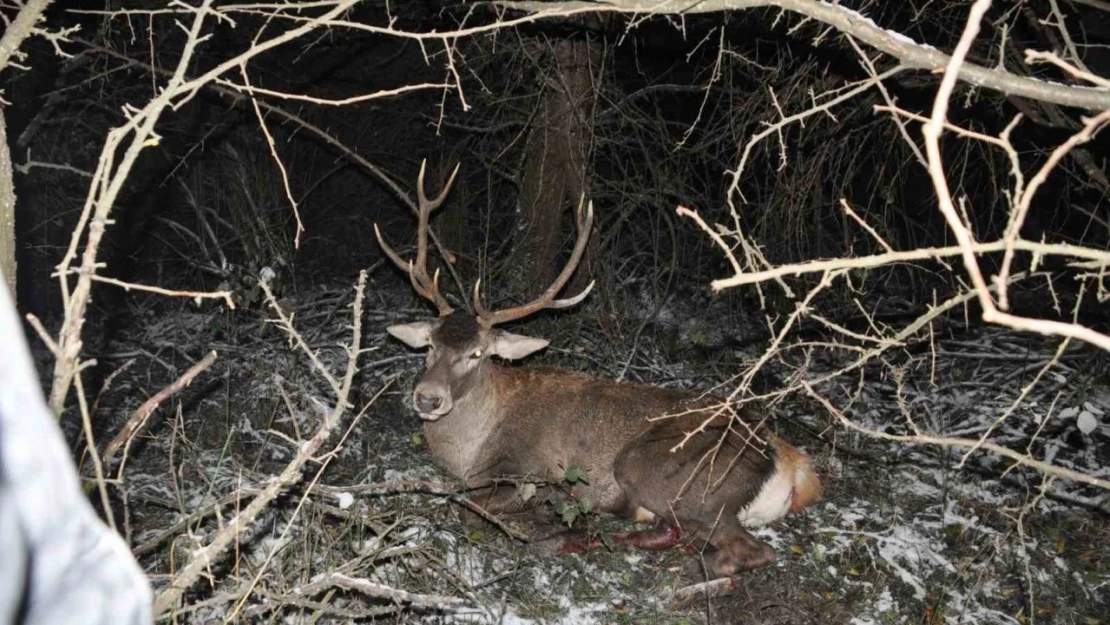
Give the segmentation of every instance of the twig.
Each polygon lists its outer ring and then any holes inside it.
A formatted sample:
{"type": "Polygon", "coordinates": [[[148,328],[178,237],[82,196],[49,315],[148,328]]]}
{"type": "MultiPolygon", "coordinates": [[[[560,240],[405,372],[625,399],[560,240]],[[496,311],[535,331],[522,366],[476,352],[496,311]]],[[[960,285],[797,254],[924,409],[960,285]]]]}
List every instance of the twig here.
{"type": "Polygon", "coordinates": [[[46,9],[50,5],[52,0],[27,0],[20,8],[14,19],[7,24],[4,34],[0,39],[0,72],[7,68],[13,56],[17,55],[19,49],[26,38],[32,35],[38,22],[46,9]]]}
{"type": "Polygon", "coordinates": [[[894,253],[894,249],[881,237],[875,229],[858,215],[850,206],[845,198],[841,198],[840,203],[844,211],[863,228],[868,232],[877,243],[888,253],[894,253]]]}
{"type": "MultiPolygon", "coordinates": [[[[495,3],[499,6],[530,12],[532,19],[555,18],[589,11],[646,14],[688,15],[729,10],[737,11],[765,7],[775,7],[827,24],[898,60],[903,67],[937,71],[949,66],[951,57],[935,47],[917,43],[907,36],[884,28],[868,17],[846,6],[820,0],[662,0],[651,2],[640,0],[609,0],[603,4],[585,0],[542,1],[536,0],[502,0],[495,3]]],[[[970,84],[1016,96],[1096,111],[1110,109],[1110,93],[1094,89],[1044,81],[1010,72],[1000,68],[990,68],[960,61],[953,76],[970,84]]],[[[1105,0],[1081,0],[1087,4],[1107,4],[1105,0]]]]}
{"type": "Polygon", "coordinates": [[[1035,459],[1030,456],[992,442],[973,439],[924,435],[898,435],[868,428],[852,421],[826,398],[816,392],[809,382],[801,382],[802,386],[809,395],[816,400],[838,421],[846,427],[871,437],[892,441],[907,443],[916,443],[961,448],[978,447],[1009,458],[1019,464],[1033,468],[1043,473],[1058,476],[1110,490],[1110,480],[1103,479],[1077,471],[1035,459]]]}
{"type": "Polygon", "coordinates": [[[106,446],[103,456],[104,463],[110,465],[120,446],[131,441],[146,424],[150,416],[163,401],[192,383],[196,376],[210,367],[217,360],[217,352],[213,350],[186,371],[180,377],[157,393],[133,411],[123,427],[112,441],[106,446]]]}
{"type": "Polygon", "coordinates": [[[128,291],[133,290],[143,291],[168,296],[190,298],[198,302],[203,299],[222,299],[229,309],[235,309],[232,291],[193,291],[169,289],[153,285],[146,285],[122,281],[114,278],[93,274],[92,280],[121,287],[128,291]]]}
{"type": "Polygon", "coordinates": [[[468,601],[460,598],[450,596],[415,593],[390,587],[383,584],[366,579],[353,577],[340,573],[331,573],[300,587],[300,594],[310,596],[331,588],[336,587],[354,591],[376,598],[401,602],[420,607],[441,610],[452,611],[462,608],[471,607],[468,601]]]}
{"type": "MultiPolygon", "coordinates": [[[[341,141],[334,135],[298,116],[272,104],[256,99],[252,103],[269,113],[276,115],[294,124],[339,151],[349,160],[363,169],[391,191],[415,214],[417,210],[416,203],[403,188],[381,168],[356,152],[341,141]]],[[[75,41],[90,49],[151,73],[161,75],[169,75],[168,71],[150,65],[89,41],[79,39],[75,41]]],[[[217,80],[204,86],[235,103],[246,101],[246,96],[238,92],[231,86],[223,86],[223,81],[217,80]]],[[[449,254],[433,228],[429,228],[429,236],[442,258],[448,258],[449,254]]],[[[461,293],[466,291],[455,265],[451,263],[446,263],[446,268],[461,293]]]]}
{"type": "MultiPolygon", "coordinates": [[[[301,217],[298,204],[293,195],[285,165],[277,152],[275,141],[267,125],[256,97],[252,92],[248,98],[250,102],[260,129],[264,137],[271,156],[279,172],[285,194],[293,213],[296,225],[294,236],[294,248],[298,250],[302,234],[305,230],[301,217]]],[[[239,68],[243,79],[243,84],[250,88],[250,82],[245,61],[239,68]]],[[[251,45],[257,45],[257,41],[262,32],[260,29],[251,45]]]]}
{"type": "MultiPolygon", "coordinates": [[[[840,269],[861,269],[878,267],[895,263],[919,260],[938,259],[959,256],[965,252],[961,245],[935,248],[921,248],[864,256],[816,260],[776,266],[762,271],[749,271],[734,276],[712,281],[711,289],[718,291],[746,284],[751,284],[779,278],[840,269]]],[[[1110,266],[1110,251],[1101,250],[1064,243],[1041,243],[1019,239],[1013,243],[1014,249],[1044,256],[1050,255],[1069,256],[1110,266]]],[[[989,242],[971,242],[970,248],[974,254],[995,253],[1005,251],[1007,244],[1003,239],[989,242]]]]}
{"type": "Polygon", "coordinates": [[[179,107],[190,100],[200,87],[254,57],[315,30],[324,22],[342,14],[354,4],[355,0],[339,0],[329,10],[248,49],[217,65],[200,76],[188,80],[186,74],[199,45],[209,37],[201,32],[207,16],[221,16],[212,10],[212,0],[204,0],[198,6],[178,5],[193,16],[176,66],[162,90],[141,109],[130,111],[126,123],[108,133],[83,206],[67,250],[57,267],[65,315],[57,343],[61,354],[56,360],[49,404],[55,414],[60,416],[78,367],[82,343],[81,336],[94,277],[99,266],[97,257],[113,206],[141,152],[156,135],[155,128],[163,112],[170,107],[179,107]],[[71,288],[67,278],[78,257],[78,247],[85,241],[75,285],[71,288]]]}
{"type": "MultiPolygon", "coordinates": [[[[333,408],[323,419],[315,434],[301,445],[296,455],[280,473],[272,479],[246,507],[215,534],[207,546],[197,550],[188,564],[174,576],[168,587],[157,595],[154,602],[154,613],[161,616],[173,609],[179,602],[184,592],[194,584],[200,576],[228,547],[241,533],[247,530],[266,507],[288,486],[300,480],[303,466],[314,457],[317,451],[330,436],[340,417],[347,408],[349,394],[357,367],[358,347],[361,343],[361,317],[367,277],[366,272],[361,272],[355,290],[355,297],[352,309],[352,336],[345,376],[337,391],[333,408]]],[[[272,307],[278,307],[266,284],[261,283],[272,307]]],[[[303,339],[296,342],[306,354],[312,357],[312,353],[304,344],[303,339]]],[[[295,329],[289,327],[285,331],[296,333],[295,329]]],[[[313,362],[318,368],[323,366],[317,361],[313,362]]]]}
{"type": "Polygon", "coordinates": [[[718,597],[730,593],[737,587],[737,577],[726,577],[698,583],[682,587],[674,591],[669,600],[670,609],[681,609],[687,607],[694,599],[718,597]]]}
{"type": "Polygon", "coordinates": [[[40,338],[55,357],[60,357],[61,352],[57,344],[38,318],[33,313],[29,313],[24,317],[40,337],[40,338]]]}
{"type": "MultiPolygon", "coordinates": [[[[974,237],[957,212],[944,169],[939,140],[945,121],[950,98],[961,66],[978,32],[981,20],[990,5],[990,0],[977,0],[972,7],[963,33],[946,69],[935,99],[930,120],[923,128],[929,173],[938,197],[938,205],[959,245],[964,266],[971,280],[982,310],[981,314],[984,321],[1008,326],[1015,329],[1035,332],[1046,335],[1058,335],[1080,339],[1110,351],[1110,336],[1078,324],[1017,316],[1000,310],[991,295],[988,285],[977,260],[974,237]]],[[[1094,119],[1100,124],[1110,118],[1110,105],[1105,111],[1094,119]]],[[[1059,157],[1054,154],[1055,158],[1049,160],[1053,165],[1059,157]]],[[[1004,240],[1002,245],[1009,245],[1010,241],[1004,240]]]]}

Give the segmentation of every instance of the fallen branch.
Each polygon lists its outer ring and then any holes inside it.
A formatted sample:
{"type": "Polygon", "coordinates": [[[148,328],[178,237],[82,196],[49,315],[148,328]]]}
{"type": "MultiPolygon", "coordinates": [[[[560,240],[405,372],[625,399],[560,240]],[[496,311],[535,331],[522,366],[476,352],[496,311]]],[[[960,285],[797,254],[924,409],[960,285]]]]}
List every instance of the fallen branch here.
{"type": "Polygon", "coordinates": [[[668,607],[673,610],[679,610],[688,607],[694,600],[710,598],[725,595],[733,591],[737,585],[737,577],[727,577],[707,581],[682,587],[675,590],[668,602],[668,607]]]}
{"type": "Polygon", "coordinates": [[[310,596],[334,587],[355,591],[371,597],[406,603],[410,605],[427,609],[448,610],[471,607],[467,600],[451,596],[416,593],[393,588],[364,578],[358,578],[339,573],[330,573],[317,580],[298,588],[298,593],[305,596],[310,596]]]}
{"type": "Polygon", "coordinates": [[[131,441],[147,423],[150,416],[158,407],[165,400],[191,384],[197,375],[209,368],[217,360],[217,352],[213,350],[202,359],[191,367],[176,380],[150,398],[134,411],[116,437],[107,445],[103,454],[103,461],[105,465],[110,465],[120,446],[125,444],[129,446],[131,441]]]}
{"type": "MultiPolygon", "coordinates": [[[[357,358],[362,338],[362,311],[367,275],[364,270],[358,277],[352,311],[352,334],[345,375],[338,387],[333,406],[313,436],[299,445],[296,455],[282,471],[270,481],[242,512],[228,521],[226,526],[217,532],[208,545],[196,551],[191,561],[173,577],[168,587],[157,595],[154,602],[154,613],[160,617],[170,612],[179,602],[182,596],[225,551],[240,534],[246,531],[275,498],[287,487],[301,479],[304,465],[315,458],[318,451],[331,434],[348,405],[348,399],[357,368],[357,358]]],[[[281,316],[280,309],[267,283],[260,282],[269,304],[281,316]]],[[[301,338],[297,342],[311,359],[314,355],[301,338]]],[[[318,371],[329,382],[336,381],[330,373],[318,371]]],[[[287,333],[296,334],[296,330],[286,323],[284,328],[287,333]]],[[[323,365],[313,358],[314,365],[319,368],[323,365]]]]}

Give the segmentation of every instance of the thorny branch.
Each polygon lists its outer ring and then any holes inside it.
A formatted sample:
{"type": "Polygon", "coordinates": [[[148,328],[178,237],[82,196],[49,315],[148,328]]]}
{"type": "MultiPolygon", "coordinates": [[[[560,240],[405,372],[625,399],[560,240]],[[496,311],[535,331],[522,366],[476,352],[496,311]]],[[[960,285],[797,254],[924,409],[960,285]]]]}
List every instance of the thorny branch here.
{"type": "MultiPolygon", "coordinates": [[[[964,265],[977,294],[984,321],[1008,326],[1015,329],[1080,339],[1110,351],[1110,336],[1075,323],[1023,317],[1006,312],[993,299],[976,256],[974,236],[957,212],[945,172],[939,145],[940,136],[944,128],[948,106],[960,68],[978,32],[980,22],[990,4],[990,0],[978,0],[973,6],[963,35],[951,59],[935,98],[932,115],[923,130],[928,161],[928,169],[938,196],[938,206],[959,244],[964,265]]],[[[1067,150],[1090,137],[1091,133],[1110,119],[1110,105],[1105,111],[1088,122],[1082,130],[1057,149],[1037,174],[1019,203],[1012,209],[1011,220],[1012,227],[1005,238],[1007,249],[1003,269],[999,276],[1004,280],[1017,238],[1016,231],[1024,219],[1031,197],[1039,185],[1067,150]]],[[[1000,292],[1000,301],[1004,302],[1004,292],[1000,292]]]]}
{"type": "Polygon", "coordinates": [[[156,137],[155,126],[166,108],[184,105],[205,84],[268,50],[298,38],[318,28],[320,23],[340,15],[354,4],[357,0],[343,0],[321,15],[281,34],[261,42],[198,77],[187,79],[186,72],[197,49],[209,36],[201,34],[207,16],[213,15],[212,0],[205,0],[199,7],[187,9],[192,18],[177,66],[162,91],[141,109],[134,110],[126,123],[108,134],[83,207],[68,248],[57,268],[65,315],[57,340],[60,357],[56,360],[49,404],[56,415],[62,414],[67,396],[80,367],[81,336],[92,285],[100,264],[97,258],[112,208],[141,152],[156,137]],[[79,266],[74,267],[82,238],[86,241],[79,266]],[[76,283],[71,287],[68,276],[77,274],[76,283]],[[122,146],[126,146],[118,160],[116,156],[122,146]]]}
{"type": "MultiPolygon", "coordinates": [[[[847,271],[932,260],[951,270],[944,259],[959,256],[971,284],[962,294],[927,312],[891,337],[873,323],[869,334],[851,333],[828,323],[822,324],[848,340],[837,347],[861,352],[856,361],[832,373],[807,380],[803,377],[781,389],[758,398],[746,396],[752,376],[775,353],[795,346],[778,344],[781,332],[775,331],[776,341],[740,380],[730,400],[742,402],[773,398],[800,391],[819,399],[842,425],[869,435],[904,442],[919,442],[965,448],[969,454],[980,448],[1012,459],[1022,466],[1103,488],[1110,488],[1108,480],[1046,462],[987,440],[993,430],[974,440],[926,434],[911,421],[915,434],[902,437],[861,427],[812,390],[858,368],[927,327],[943,310],[971,300],[978,302],[983,320],[1019,330],[1066,337],[1080,339],[1110,351],[1110,336],[1084,326],[1073,319],[1065,321],[1023,317],[1008,312],[1008,287],[1018,276],[1011,272],[1017,252],[1029,254],[1034,272],[1044,257],[1061,256],[1070,268],[1091,270],[1079,280],[1100,280],[1110,266],[1110,251],[1076,244],[1025,240],[1020,234],[1036,195],[1062,158],[1110,123],[1110,102],[1100,105],[1103,111],[1084,119],[1080,129],[1053,150],[1027,181],[1018,153],[1008,137],[1021,120],[1020,114],[996,136],[965,129],[947,122],[946,111],[958,80],[967,78],[965,59],[990,0],[980,0],[973,5],[962,38],[947,62],[930,117],[898,109],[890,97],[875,111],[888,112],[913,150],[918,149],[907,131],[910,124],[920,123],[924,130],[924,163],[937,192],[938,206],[958,244],[954,246],[895,250],[856,214],[853,219],[885,248],[883,253],[771,265],[765,261],[755,262],[746,252],[758,247],[742,233],[736,211],[731,211],[737,226],[730,233],[721,227],[711,228],[696,212],[680,207],[679,214],[693,219],[725,256],[735,271],[733,276],[712,281],[712,289],[718,290],[808,274],[824,276],[816,291],[834,275],[851,276],[847,271]],[[1009,220],[1004,235],[996,241],[977,241],[965,216],[961,215],[949,189],[939,139],[946,130],[966,140],[982,142],[1004,152],[1009,162],[1013,188],[1009,195],[1009,220]],[[980,265],[983,254],[1002,254],[998,272],[988,280],[980,265]],[[867,351],[851,347],[859,342],[875,342],[867,351]],[[739,260],[735,247],[744,249],[746,263],[739,260]]],[[[744,170],[754,145],[786,123],[797,123],[827,109],[829,100],[818,97],[809,109],[779,119],[751,137],[742,150],[736,172],[744,170]]],[[[1029,52],[1027,57],[1052,63],[1091,84],[1102,85],[1106,81],[1051,55],[1029,52]]],[[[880,76],[871,68],[871,79],[850,92],[853,97],[872,87],[881,90],[882,82],[895,71],[880,76]]],[[[794,315],[779,327],[779,331],[797,321],[794,315]]],[[[1026,397],[1031,386],[1025,387],[1014,405],[1026,397]]],[[[1052,365],[1052,360],[1041,369],[1038,378],[1052,365]]],[[[1014,404],[995,424],[1013,412],[1014,404]]],[[[1081,283],[1079,301],[1086,291],[1081,283]]],[[[796,314],[806,307],[800,303],[796,314]]],[[[780,6],[798,3],[773,3],[780,6]]]]}
{"type": "MultiPolygon", "coordinates": [[[[416,89],[460,89],[457,81],[406,86],[385,92],[340,100],[325,100],[270,91],[249,85],[244,67],[252,57],[319,27],[347,28],[422,40],[438,40],[447,45],[456,38],[532,22],[590,12],[681,13],[777,6],[828,24],[898,59],[898,66],[883,72],[872,71],[869,79],[815,99],[812,108],[781,116],[747,141],[733,173],[732,195],[740,196],[738,182],[755,145],[785,128],[858,97],[908,68],[945,69],[931,118],[922,118],[897,109],[887,96],[892,119],[901,126],[924,121],[927,165],[937,189],[940,208],[959,244],[955,246],[895,251],[845,203],[846,212],[885,247],[882,254],[771,265],[741,233],[738,214],[733,206],[734,230],[712,229],[691,210],[682,214],[696,219],[729,260],[735,275],[712,282],[715,290],[776,280],[791,294],[783,278],[817,272],[822,277],[775,332],[773,343],[743,377],[730,399],[736,404],[758,398],[744,396],[755,373],[780,351],[791,348],[784,340],[803,316],[816,317],[808,303],[834,280],[848,277],[850,270],[961,256],[973,286],[930,310],[897,332],[855,335],[851,338],[872,343],[855,361],[826,376],[802,381],[758,399],[771,399],[801,390],[818,400],[844,427],[890,440],[988,450],[1040,471],[1109,489],[1110,481],[1047,463],[987,440],[934,436],[917,429],[913,435],[894,435],[861,427],[813,389],[858,369],[927,327],[938,316],[977,298],[985,320],[1021,329],[1078,338],[1110,350],[1110,337],[1074,323],[1022,318],[1006,312],[1006,286],[1029,275],[1011,272],[1016,252],[1029,253],[1036,262],[1049,254],[1073,259],[1072,266],[1104,271],[1110,264],[1110,252],[1071,244],[1028,241],[1019,236],[1036,192],[1064,155],[1090,138],[1110,121],[1110,96],[1105,90],[1047,83],[998,69],[973,66],[964,60],[988,1],[977,1],[961,42],[951,57],[881,29],[862,16],[844,7],[812,0],[711,0],[691,3],[614,0],[607,4],[572,2],[504,2],[500,5],[532,12],[525,16],[447,32],[411,33],[338,19],[355,1],[313,3],[326,12],[315,18],[270,7],[271,15],[295,24],[294,28],[196,77],[184,73],[197,46],[203,44],[202,23],[214,14],[257,13],[258,5],[226,5],[214,9],[209,0],[196,7],[141,13],[191,16],[193,20],[178,66],[159,95],[140,110],[132,110],[129,121],[108,136],[76,232],[59,270],[67,317],[54,348],[58,356],[50,405],[59,414],[80,367],[81,332],[91,283],[98,280],[162,293],[157,288],[118,283],[98,275],[97,253],[113,202],[138,155],[156,137],[155,124],[166,108],[183,105],[202,87],[212,87],[244,97],[270,112],[274,108],[253,98],[263,95],[336,106],[416,89]],[[958,80],[1027,97],[1101,111],[1085,121],[1082,129],[1058,147],[1015,198],[1004,238],[980,243],[961,218],[947,185],[939,142],[944,129],[1012,151],[1007,140],[962,131],[946,121],[946,107],[958,80]],[[979,265],[979,254],[1003,253],[1002,269],[988,281],[979,265]],[[233,83],[223,74],[243,67],[243,83],[233,83]],[[738,259],[727,238],[732,237],[745,251],[745,263],[738,259]],[[78,246],[87,229],[88,238],[78,266],[78,246]]],[[[334,410],[286,468],[183,569],[155,605],[159,612],[169,611],[198,577],[287,485],[299,478],[299,470],[325,441],[346,403],[356,362],[361,304],[366,274],[360,276],[355,305],[355,331],[346,374],[341,380],[330,374],[277,307],[282,327],[309,358],[336,395],[334,410]]],[[[336,575],[315,582],[321,591],[331,587],[347,588],[373,596],[442,608],[458,605],[457,598],[406,593],[364,580],[336,575]]],[[[1070,73],[1097,86],[1106,83],[1081,65],[1070,73]]],[[[1071,66],[1054,56],[1028,56],[1066,69],[1071,66]]],[[[165,293],[201,297],[226,297],[225,293],[165,293]]],[[[828,321],[824,326],[848,336],[849,332],[828,321]]]]}
{"type": "MultiPolygon", "coordinates": [[[[352,329],[347,364],[341,383],[336,384],[335,376],[319,362],[296,330],[287,321],[283,321],[283,329],[300,350],[312,359],[314,369],[332,385],[335,392],[330,411],[322,416],[320,426],[313,435],[301,443],[295,456],[281,472],[273,478],[245,508],[212,537],[208,545],[194,553],[192,559],[181,571],[177,572],[169,586],[156,596],[154,606],[155,615],[171,611],[179,602],[184,592],[194,584],[202,573],[216,561],[239,535],[250,528],[258,517],[285,488],[300,480],[304,465],[318,456],[317,452],[330,437],[341,416],[349,406],[349,397],[357,366],[357,358],[362,339],[362,314],[367,276],[365,271],[360,273],[352,307],[352,329]]],[[[284,314],[266,283],[261,282],[268,304],[284,320],[284,314]]]]}
{"type": "MultiPolygon", "coordinates": [[[[856,11],[838,4],[816,0],[614,0],[601,4],[577,0],[550,2],[502,0],[498,5],[527,12],[535,19],[573,15],[589,11],[643,14],[685,15],[700,13],[743,10],[764,7],[777,7],[831,26],[840,32],[851,36],[896,59],[905,67],[937,71],[948,66],[950,57],[936,48],[918,43],[904,35],[881,28],[870,19],[856,11]]],[[[1091,88],[1065,85],[1014,74],[1001,68],[989,68],[969,63],[959,63],[954,76],[972,85],[1032,99],[1096,111],[1110,109],[1110,93],[1091,88]]]]}
{"type": "MultiPolygon", "coordinates": [[[[971,27],[951,55],[883,29],[864,16],[842,6],[809,0],[717,0],[697,1],[615,0],[605,4],[578,2],[500,2],[498,6],[521,11],[521,15],[440,32],[406,32],[394,27],[355,23],[343,17],[356,0],[334,0],[298,6],[296,11],[279,5],[231,4],[214,8],[209,1],[196,8],[179,5],[148,11],[88,12],[116,16],[144,15],[193,16],[179,64],[162,92],[121,127],[109,135],[72,243],[59,269],[67,315],[56,342],[59,355],[50,406],[59,414],[79,366],[80,336],[90,284],[98,279],[96,255],[112,202],[141,149],[154,134],[154,124],[167,105],[176,107],[191,99],[198,89],[213,83],[248,94],[315,100],[311,98],[263,91],[245,81],[235,85],[224,75],[245,65],[252,57],[318,28],[345,28],[422,41],[436,40],[448,45],[460,38],[540,21],[587,13],[612,12],[642,15],[700,13],[774,6],[829,25],[844,33],[858,52],[857,40],[897,59],[897,65],[866,80],[826,98],[817,97],[811,109],[782,116],[749,140],[733,174],[731,203],[753,146],[765,137],[866,92],[908,68],[945,69],[938,102],[946,102],[958,80],[1020,96],[1096,110],[1110,108],[1110,95],[1099,89],[1045,82],[997,68],[977,67],[964,60],[975,34],[971,27]],[[183,74],[196,47],[206,39],[200,32],[206,16],[231,22],[236,14],[262,15],[294,24],[292,29],[267,40],[195,77],[183,74]],[[80,267],[75,267],[78,241],[88,225],[88,236],[80,267]],[[130,135],[131,141],[117,164],[112,156],[130,135]],[[78,275],[71,291],[67,276],[78,275]],[[315,16],[303,14],[305,8],[321,12],[315,16]]],[[[1016,328],[1076,337],[1110,349],[1110,337],[1075,324],[1018,317],[1005,311],[1008,279],[1015,252],[1030,252],[1035,260],[1051,253],[1084,261],[1083,268],[1104,269],[1110,262],[1110,252],[1068,244],[1025,241],[1018,235],[1034,192],[1058,160],[1058,155],[1044,166],[1018,200],[1004,239],[985,243],[975,241],[957,215],[951,197],[941,192],[941,208],[959,242],[958,246],[897,251],[890,248],[883,254],[771,266],[741,231],[737,211],[732,211],[736,228],[713,236],[736,271],[734,276],[712,282],[716,290],[775,279],[789,297],[793,294],[782,278],[793,275],[835,272],[962,255],[987,320],[1016,328]],[[988,252],[1004,253],[1003,269],[995,279],[1000,304],[996,306],[973,255],[988,252]],[[745,251],[743,264],[720,236],[733,236],[745,251]]],[[[1056,150],[1059,156],[1090,138],[1107,120],[1105,112],[1090,119],[1081,132],[1056,150]]],[[[945,126],[942,108],[937,108],[928,126],[927,147],[945,126]]],[[[457,80],[401,88],[459,88],[457,80]]],[[[938,151],[929,156],[930,172],[941,172],[938,151]]],[[[1059,58],[1029,56],[1031,60],[1039,60],[1071,67],[1059,58]]],[[[1082,78],[1086,69],[1080,64],[1071,73],[1082,78]]],[[[1087,82],[1101,84],[1095,76],[1087,82]]]]}
{"type": "Polygon", "coordinates": [[[803,383],[804,390],[816,400],[839,422],[847,428],[864,434],[870,437],[905,443],[917,443],[937,445],[971,450],[979,448],[988,450],[999,455],[1007,457],[1022,465],[1028,466],[1050,475],[1056,475],[1110,490],[1110,481],[1070,469],[1032,458],[1033,457],[992,442],[986,442],[976,439],[922,435],[898,435],[864,427],[850,419],[824,396],[816,392],[810,384],[803,383]]]}

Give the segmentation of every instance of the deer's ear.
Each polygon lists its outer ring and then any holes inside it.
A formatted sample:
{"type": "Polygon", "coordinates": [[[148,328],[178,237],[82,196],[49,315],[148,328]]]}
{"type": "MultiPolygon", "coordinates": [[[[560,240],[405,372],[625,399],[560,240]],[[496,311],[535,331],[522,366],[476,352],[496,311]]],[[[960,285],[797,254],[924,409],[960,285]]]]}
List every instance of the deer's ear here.
{"type": "Polygon", "coordinates": [[[510,333],[496,329],[490,347],[490,353],[497,355],[502,358],[512,360],[523,358],[547,346],[550,341],[510,333]]]}
{"type": "Polygon", "coordinates": [[[387,327],[387,332],[407,345],[414,348],[422,348],[428,346],[431,341],[431,334],[435,326],[435,322],[426,321],[404,324],[400,324],[387,327]]]}

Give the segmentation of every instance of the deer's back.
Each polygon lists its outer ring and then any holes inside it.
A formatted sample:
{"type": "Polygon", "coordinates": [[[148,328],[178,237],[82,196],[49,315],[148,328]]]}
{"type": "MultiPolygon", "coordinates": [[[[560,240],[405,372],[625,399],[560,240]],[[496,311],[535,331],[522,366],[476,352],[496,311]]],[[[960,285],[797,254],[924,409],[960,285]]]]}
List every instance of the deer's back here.
{"type": "Polygon", "coordinates": [[[604,509],[614,511],[622,507],[621,489],[614,475],[614,461],[629,442],[657,426],[648,419],[687,410],[696,405],[697,395],[688,391],[606,380],[559,369],[539,368],[498,369],[495,379],[500,395],[502,417],[486,446],[486,465],[492,469],[487,476],[528,474],[558,481],[568,466],[586,470],[590,484],[582,490],[604,509]]]}

